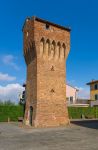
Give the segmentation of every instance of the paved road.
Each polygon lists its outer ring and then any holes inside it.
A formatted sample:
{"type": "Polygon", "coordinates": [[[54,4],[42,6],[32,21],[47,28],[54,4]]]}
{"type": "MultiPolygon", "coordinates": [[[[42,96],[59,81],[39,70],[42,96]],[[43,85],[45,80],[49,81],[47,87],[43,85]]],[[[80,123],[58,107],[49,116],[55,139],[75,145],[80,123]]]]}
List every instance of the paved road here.
{"type": "MultiPolygon", "coordinates": [[[[0,123],[0,150],[98,150],[98,129],[94,127],[95,128],[84,126],[72,125],[69,127],[56,128],[40,129],[26,129],[18,127],[17,124],[5,123],[0,123]]],[[[98,122],[96,125],[94,122],[94,126],[98,127],[98,122]]]]}

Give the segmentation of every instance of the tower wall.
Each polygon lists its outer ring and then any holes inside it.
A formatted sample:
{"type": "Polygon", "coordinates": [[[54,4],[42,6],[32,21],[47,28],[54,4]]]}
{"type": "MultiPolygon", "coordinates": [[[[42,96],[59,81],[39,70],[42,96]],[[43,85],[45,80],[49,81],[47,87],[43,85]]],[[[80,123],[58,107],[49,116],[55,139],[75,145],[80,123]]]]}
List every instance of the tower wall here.
{"type": "Polygon", "coordinates": [[[66,71],[66,61],[70,48],[70,32],[59,27],[39,20],[34,19],[32,20],[27,20],[26,24],[24,28],[24,54],[27,66],[27,72],[26,93],[26,103],[25,120],[26,124],[30,124],[30,106],[34,107],[33,108],[32,124],[36,127],[41,127],[56,126],[65,125],[69,123],[69,121],[66,103],[66,71]]]}

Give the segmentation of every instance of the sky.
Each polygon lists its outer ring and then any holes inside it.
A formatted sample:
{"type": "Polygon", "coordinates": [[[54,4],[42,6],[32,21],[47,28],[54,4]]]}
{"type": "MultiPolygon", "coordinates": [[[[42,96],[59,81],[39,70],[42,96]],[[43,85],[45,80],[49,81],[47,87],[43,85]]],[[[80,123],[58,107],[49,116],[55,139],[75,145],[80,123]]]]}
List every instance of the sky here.
{"type": "Polygon", "coordinates": [[[19,93],[23,90],[22,85],[26,79],[26,67],[25,62],[23,56],[23,36],[22,29],[24,22],[25,18],[29,16],[31,17],[35,15],[39,17],[61,25],[71,27],[71,47],[69,55],[67,61],[67,83],[68,83],[76,87],[80,90],[79,96],[83,98],[89,98],[89,87],[85,84],[93,79],[98,79],[98,22],[98,0],[41,0],[4,0],[0,2],[0,99],[5,100],[10,99],[14,101],[18,101],[18,97],[19,93]]]}

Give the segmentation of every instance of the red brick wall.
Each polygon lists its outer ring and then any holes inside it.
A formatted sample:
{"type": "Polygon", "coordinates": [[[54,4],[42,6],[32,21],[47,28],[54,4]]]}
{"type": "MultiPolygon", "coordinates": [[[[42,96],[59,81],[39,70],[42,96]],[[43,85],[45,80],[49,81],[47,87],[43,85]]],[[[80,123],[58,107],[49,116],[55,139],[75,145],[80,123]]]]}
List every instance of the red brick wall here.
{"type": "Polygon", "coordinates": [[[47,25],[43,22],[42,22],[35,20],[30,20],[25,23],[24,30],[23,29],[24,35],[24,54],[27,66],[27,76],[26,97],[26,103],[25,122],[26,120],[29,124],[29,107],[32,106],[34,111],[33,116],[33,125],[36,127],[41,127],[56,126],[65,125],[69,123],[69,121],[66,103],[66,88],[65,84],[66,74],[66,61],[70,48],[70,32],[68,31],[52,25],[51,24],[48,30],[44,27],[47,25]],[[44,51],[40,56],[40,42],[43,37],[44,39],[44,51]],[[61,55],[60,56],[63,45],[64,43],[66,47],[65,52],[65,56],[63,59],[63,54],[61,55]],[[57,51],[57,45],[58,41],[61,45],[61,46],[60,50],[58,55],[57,51]],[[50,42],[48,51],[47,51],[45,42],[46,44],[47,38],[49,42],[50,42]],[[53,52],[52,42],[54,41],[55,43],[55,49],[53,52]]]}

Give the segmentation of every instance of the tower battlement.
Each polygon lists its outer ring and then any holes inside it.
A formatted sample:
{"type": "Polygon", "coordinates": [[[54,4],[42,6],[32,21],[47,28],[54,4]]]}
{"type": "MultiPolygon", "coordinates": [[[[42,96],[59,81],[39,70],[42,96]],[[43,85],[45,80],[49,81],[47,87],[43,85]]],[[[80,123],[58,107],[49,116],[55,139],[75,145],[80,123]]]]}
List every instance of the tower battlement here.
{"type": "Polygon", "coordinates": [[[33,57],[36,56],[47,56],[45,57],[46,59],[48,55],[49,60],[53,58],[57,60],[60,58],[60,59],[67,58],[70,48],[70,29],[68,28],[66,28],[56,24],[43,20],[36,17],[32,17],[31,19],[29,18],[27,18],[23,27],[24,37],[24,52],[25,60],[27,60],[29,54],[30,55],[33,57]],[[34,47],[36,48],[37,45],[38,50],[39,51],[34,50],[34,47]],[[32,48],[34,51],[31,51],[32,48]]]}
{"type": "Polygon", "coordinates": [[[31,124],[36,127],[53,126],[65,125],[69,122],[67,109],[66,102],[66,88],[65,84],[66,80],[66,62],[70,49],[70,29],[50,22],[36,17],[31,17],[33,18],[27,18],[25,22],[23,27],[24,47],[24,56],[27,66],[26,99],[26,103],[25,120],[26,124],[31,124]]]}

